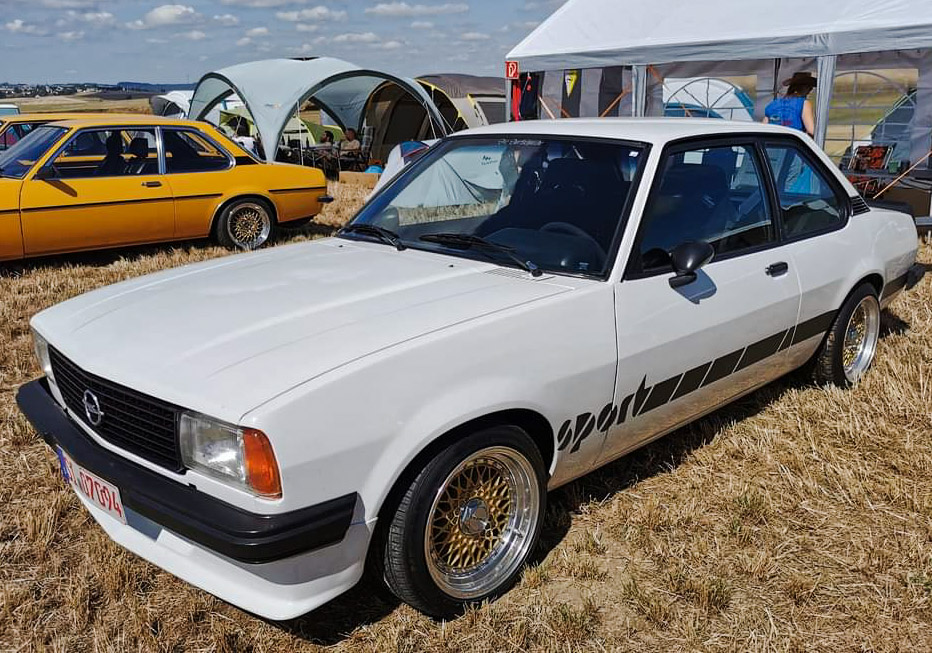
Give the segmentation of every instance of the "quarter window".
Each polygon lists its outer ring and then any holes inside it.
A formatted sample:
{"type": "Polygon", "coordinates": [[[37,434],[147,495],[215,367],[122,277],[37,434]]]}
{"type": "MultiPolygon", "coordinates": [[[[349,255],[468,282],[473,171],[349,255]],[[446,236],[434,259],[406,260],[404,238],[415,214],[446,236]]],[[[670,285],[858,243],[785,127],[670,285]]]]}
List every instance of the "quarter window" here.
{"type": "Polygon", "coordinates": [[[640,243],[641,272],[663,271],[670,268],[670,253],[676,246],[689,241],[704,241],[712,245],[717,256],[737,253],[767,245],[775,241],[775,233],[758,161],[753,147],[740,145],[691,149],[670,154],[661,169],[661,178],[642,220],[640,243]]]}
{"type": "Polygon", "coordinates": [[[164,129],[163,134],[164,144],[166,155],[166,168],[168,173],[185,173],[219,171],[228,169],[232,164],[230,156],[210,140],[194,131],[171,129],[164,129]]]}
{"type": "Polygon", "coordinates": [[[803,237],[840,227],[845,219],[842,203],[822,172],[817,169],[795,146],[769,144],[766,148],[775,179],[782,214],[784,234],[790,239],[803,237]]]}

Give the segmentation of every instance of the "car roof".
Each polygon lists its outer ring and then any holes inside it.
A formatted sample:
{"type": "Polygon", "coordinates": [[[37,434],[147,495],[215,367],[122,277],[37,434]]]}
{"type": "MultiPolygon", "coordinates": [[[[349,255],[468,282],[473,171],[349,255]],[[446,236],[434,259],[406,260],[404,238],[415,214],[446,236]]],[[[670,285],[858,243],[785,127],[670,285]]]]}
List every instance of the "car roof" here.
{"type": "Polygon", "coordinates": [[[156,116],[149,114],[98,114],[94,116],[86,116],[56,120],[53,124],[64,127],[75,128],[119,126],[181,126],[202,128],[208,125],[203,122],[156,116]]]}
{"type": "Polygon", "coordinates": [[[555,120],[534,120],[494,124],[456,133],[453,137],[470,136],[503,135],[572,136],[614,139],[659,144],[684,138],[719,135],[756,133],[767,134],[793,134],[800,136],[801,132],[784,127],[747,121],[733,121],[711,118],[570,118],[555,120]]]}

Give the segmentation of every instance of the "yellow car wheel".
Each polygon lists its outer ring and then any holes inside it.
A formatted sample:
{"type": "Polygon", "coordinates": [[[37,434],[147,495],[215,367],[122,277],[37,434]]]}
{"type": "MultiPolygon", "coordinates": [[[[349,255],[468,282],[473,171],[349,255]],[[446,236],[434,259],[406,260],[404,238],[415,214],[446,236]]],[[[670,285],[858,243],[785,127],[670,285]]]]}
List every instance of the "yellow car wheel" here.
{"type": "Polygon", "coordinates": [[[218,219],[216,230],[217,239],[220,244],[228,248],[247,251],[257,249],[266,243],[271,236],[274,226],[271,209],[264,201],[252,198],[246,198],[235,200],[225,207],[218,219]]]}

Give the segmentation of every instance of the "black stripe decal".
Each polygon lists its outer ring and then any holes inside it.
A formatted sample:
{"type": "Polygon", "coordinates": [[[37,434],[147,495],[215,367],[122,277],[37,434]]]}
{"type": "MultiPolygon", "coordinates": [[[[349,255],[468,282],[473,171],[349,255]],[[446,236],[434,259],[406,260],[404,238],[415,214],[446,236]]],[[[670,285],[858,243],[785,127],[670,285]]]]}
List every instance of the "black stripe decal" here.
{"type": "Polygon", "coordinates": [[[12,209],[10,210],[6,210],[0,211],[0,216],[1,216],[9,214],[18,214],[20,210],[16,209],[12,209]]]}
{"type": "Polygon", "coordinates": [[[303,187],[301,188],[279,189],[273,189],[268,192],[275,194],[290,193],[298,192],[319,191],[326,191],[326,187],[303,187]]]}
{"type": "Polygon", "coordinates": [[[47,211],[67,209],[75,209],[125,205],[140,204],[158,202],[170,202],[174,199],[170,196],[165,197],[151,198],[144,199],[102,202],[87,203],[68,205],[46,206],[22,209],[22,213],[30,213],[42,211],[47,211]]]}
{"type": "Polygon", "coordinates": [[[194,195],[180,196],[173,198],[176,200],[205,199],[210,199],[222,197],[222,193],[213,193],[211,194],[200,194],[194,195]]]}
{"type": "Polygon", "coordinates": [[[685,395],[694,391],[700,387],[711,365],[711,361],[692,369],[687,372],[683,375],[682,381],[676,391],[671,400],[675,400],[685,395]]]}
{"type": "Polygon", "coordinates": [[[741,349],[730,353],[715,360],[711,368],[702,385],[704,387],[733,373],[745,349],[741,349]]]}
{"type": "Polygon", "coordinates": [[[881,296],[881,300],[885,299],[905,288],[908,280],[908,274],[904,274],[889,282],[884,287],[881,296]]]}
{"type": "Polygon", "coordinates": [[[639,415],[642,415],[658,407],[667,403],[676,389],[683,375],[678,375],[657,384],[653,388],[650,395],[640,410],[639,415]]]}
{"type": "Polygon", "coordinates": [[[790,347],[796,330],[796,326],[795,326],[787,331],[784,339],[780,346],[779,351],[781,352],[790,347]]]}
{"type": "Polygon", "coordinates": [[[748,346],[735,371],[738,371],[762,360],[778,352],[780,346],[783,342],[789,330],[772,335],[749,346],[748,346]]]}
{"type": "Polygon", "coordinates": [[[837,312],[831,311],[822,314],[800,323],[797,327],[792,342],[793,346],[794,345],[819,335],[824,335],[831,325],[837,312]]]}

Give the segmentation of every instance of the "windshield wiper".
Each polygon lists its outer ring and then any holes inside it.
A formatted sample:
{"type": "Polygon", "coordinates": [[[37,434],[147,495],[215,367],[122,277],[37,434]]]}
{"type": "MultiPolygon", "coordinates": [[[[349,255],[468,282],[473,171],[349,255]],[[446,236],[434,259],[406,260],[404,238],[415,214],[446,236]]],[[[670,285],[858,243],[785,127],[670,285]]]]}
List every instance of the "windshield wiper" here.
{"type": "Polygon", "coordinates": [[[360,223],[346,225],[338,231],[337,235],[355,233],[372,236],[377,238],[384,242],[393,246],[399,251],[404,251],[406,247],[401,240],[400,236],[391,230],[375,225],[360,223]]]}
{"type": "Polygon", "coordinates": [[[439,244],[455,248],[468,249],[473,247],[502,253],[524,270],[528,272],[535,277],[540,276],[543,272],[532,262],[523,260],[514,253],[514,248],[494,242],[473,234],[453,233],[442,232],[424,235],[420,236],[420,240],[439,244]]]}

